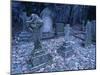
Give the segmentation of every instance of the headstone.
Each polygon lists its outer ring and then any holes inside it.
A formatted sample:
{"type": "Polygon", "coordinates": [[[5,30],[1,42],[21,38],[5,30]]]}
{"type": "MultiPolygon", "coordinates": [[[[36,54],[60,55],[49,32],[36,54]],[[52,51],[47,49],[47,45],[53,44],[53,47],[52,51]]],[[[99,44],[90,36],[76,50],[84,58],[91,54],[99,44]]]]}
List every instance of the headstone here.
{"type": "Polygon", "coordinates": [[[55,29],[56,33],[58,36],[63,35],[64,35],[64,24],[62,23],[56,23],[55,29]]]}
{"type": "Polygon", "coordinates": [[[26,12],[22,12],[20,15],[20,17],[22,20],[23,27],[23,31],[25,31],[26,27],[26,21],[28,17],[27,18],[27,13],[26,12]]]}
{"type": "Polygon", "coordinates": [[[56,17],[55,22],[57,23],[61,23],[59,22],[63,23],[67,23],[69,19],[70,13],[70,6],[68,5],[69,6],[63,5],[55,5],[55,11],[56,15],[55,13],[56,17]]]}
{"type": "Polygon", "coordinates": [[[82,31],[85,31],[85,20],[83,20],[82,23],[82,31]]]}
{"type": "Polygon", "coordinates": [[[54,35],[53,25],[52,14],[53,12],[47,7],[46,9],[45,7],[41,13],[41,15],[43,22],[42,31],[43,35],[42,33],[42,38],[47,38],[55,36],[54,35]]]}
{"type": "Polygon", "coordinates": [[[87,46],[91,45],[92,41],[92,24],[89,20],[86,25],[86,32],[85,43],[85,47],[89,47],[87,46]]]}
{"type": "Polygon", "coordinates": [[[95,42],[96,42],[96,21],[95,20],[91,21],[92,23],[92,41],[95,42]]]}
{"type": "Polygon", "coordinates": [[[70,40],[70,24],[66,24],[64,28],[65,40],[66,42],[70,40]]]}
{"type": "Polygon", "coordinates": [[[82,10],[82,6],[79,6],[77,5],[73,7],[72,13],[73,15],[72,16],[73,20],[72,18],[72,23],[73,25],[78,24],[80,24],[82,19],[82,14],[83,14],[82,10]]]}

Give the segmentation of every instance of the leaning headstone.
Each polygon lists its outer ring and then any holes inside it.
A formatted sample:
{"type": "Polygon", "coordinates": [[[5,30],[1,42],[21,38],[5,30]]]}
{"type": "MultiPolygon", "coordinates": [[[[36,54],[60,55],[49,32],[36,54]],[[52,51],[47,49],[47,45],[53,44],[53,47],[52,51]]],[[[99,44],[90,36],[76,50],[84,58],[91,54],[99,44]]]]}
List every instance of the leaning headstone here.
{"type": "Polygon", "coordinates": [[[46,9],[45,7],[41,13],[41,15],[43,22],[42,31],[43,35],[42,33],[42,38],[46,38],[53,37],[54,36],[53,23],[53,17],[52,19],[53,15],[52,16],[53,12],[47,7],[46,9]]]}
{"type": "Polygon", "coordinates": [[[91,45],[92,41],[92,24],[89,20],[86,25],[86,32],[85,43],[85,47],[87,47],[91,45]]]}

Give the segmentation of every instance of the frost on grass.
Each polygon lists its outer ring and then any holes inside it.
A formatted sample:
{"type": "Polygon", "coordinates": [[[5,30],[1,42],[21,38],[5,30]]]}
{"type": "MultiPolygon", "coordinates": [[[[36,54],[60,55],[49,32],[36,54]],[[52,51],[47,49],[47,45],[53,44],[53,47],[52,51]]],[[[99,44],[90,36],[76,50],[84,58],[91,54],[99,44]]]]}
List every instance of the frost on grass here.
{"type": "MultiPolygon", "coordinates": [[[[58,51],[59,48],[63,47],[64,42],[65,40],[64,41],[64,36],[60,36],[62,37],[56,37],[51,39],[43,40],[41,41],[42,45],[42,49],[43,49],[50,54],[52,54],[50,55],[54,58],[52,58],[52,62],[50,64],[46,64],[46,65],[38,69],[36,72],[48,72],[61,71],[76,70],[80,70],[95,69],[96,67],[96,53],[95,55],[96,48],[94,44],[92,44],[88,47],[87,48],[83,47],[80,43],[83,41],[79,39],[72,36],[69,38],[71,39],[70,42],[74,44],[70,47],[73,47],[71,48],[72,50],[69,49],[69,51],[68,56],[66,56],[64,57],[59,54],[58,51]],[[71,51],[73,52],[70,52],[71,51]]],[[[34,47],[34,43],[30,41],[28,42],[18,42],[15,46],[15,43],[12,47],[12,73],[27,73],[32,72],[32,69],[28,66],[30,66],[27,62],[28,58],[29,59],[31,52],[34,47]]]]}

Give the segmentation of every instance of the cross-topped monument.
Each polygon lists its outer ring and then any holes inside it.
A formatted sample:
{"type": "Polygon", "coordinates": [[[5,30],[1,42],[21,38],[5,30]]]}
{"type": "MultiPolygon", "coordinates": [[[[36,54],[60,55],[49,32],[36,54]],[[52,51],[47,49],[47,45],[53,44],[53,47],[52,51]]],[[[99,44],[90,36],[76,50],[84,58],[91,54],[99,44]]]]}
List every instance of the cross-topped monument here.
{"type": "Polygon", "coordinates": [[[46,66],[47,63],[51,61],[52,57],[51,56],[46,50],[42,48],[41,41],[41,37],[42,33],[41,32],[41,28],[43,24],[43,22],[41,18],[37,15],[36,14],[32,14],[30,18],[27,22],[28,24],[28,28],[29,30],[32,34],[32,36],[34,44],[34,48],[31,53],[30,57],[28,61],[28,64],[32,66],[31,67],[30,71],[33,70],[31,71],[36,71],[40,69],[42,67],[46,66]]]}

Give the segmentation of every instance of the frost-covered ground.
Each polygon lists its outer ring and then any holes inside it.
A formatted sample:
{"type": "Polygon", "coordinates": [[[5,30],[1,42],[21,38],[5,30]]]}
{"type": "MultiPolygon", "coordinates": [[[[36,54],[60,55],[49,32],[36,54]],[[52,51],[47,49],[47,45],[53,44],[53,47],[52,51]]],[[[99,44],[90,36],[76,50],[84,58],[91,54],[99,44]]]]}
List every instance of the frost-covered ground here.
{"type": "MultiPolygon", "coordinates": [[[[85,47],[81,46],[82,40],[73,36],[70,36],[70,42],[72,43],[72,47],[73,51],[71,52],[69,52],[69,56],[67,57],[63,57],[60,55],[59,54],[57,51],[62,45],[63,47],[63,44],[65,40],[64,41],[64,36],[60,36],[62,37],[56,37],[51,39],[43,40],[41,41],[42,45],[42,48],[46,50],[45,51],[49,52],[53,58],[51,64],[48,64],[44,67],[40,68],[37,72],[46,72],[59,71],[78,70],[91,69],[95,69],[96,67],[96,55],[95,53],[96,49],[95,45],[92,44],[92,45],[87,48],[83,48],[85,47]]],[[[32,50],[34,47],[34,43],[31,41],[27,42],[19,42],[16,44],[12,45],[12,64],[11,62],[12,66],[12,73],[29,73],[30,71],[29,64],[27,64],[27,60],[28,60],[32,50]]]]}

